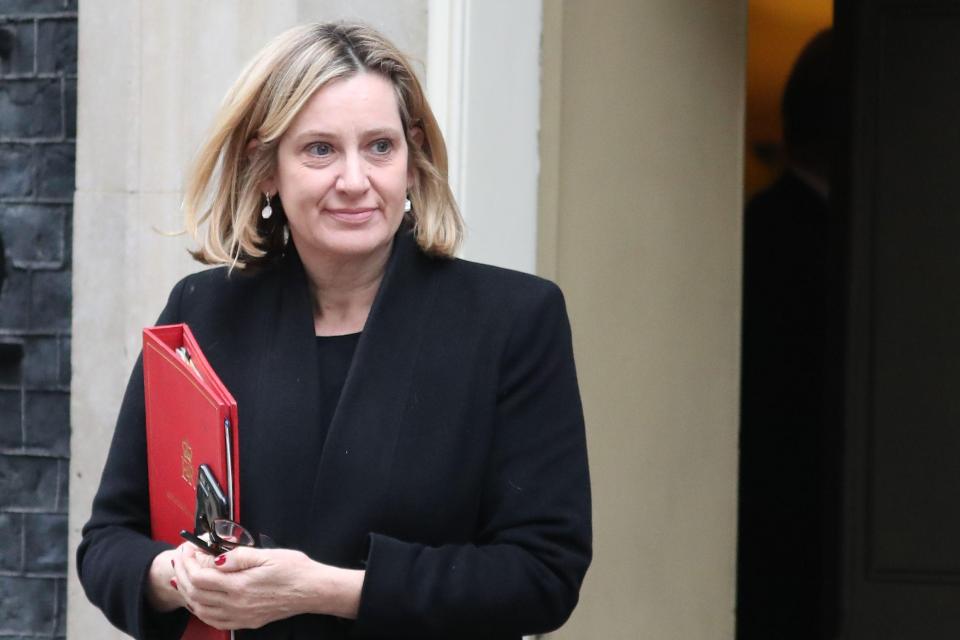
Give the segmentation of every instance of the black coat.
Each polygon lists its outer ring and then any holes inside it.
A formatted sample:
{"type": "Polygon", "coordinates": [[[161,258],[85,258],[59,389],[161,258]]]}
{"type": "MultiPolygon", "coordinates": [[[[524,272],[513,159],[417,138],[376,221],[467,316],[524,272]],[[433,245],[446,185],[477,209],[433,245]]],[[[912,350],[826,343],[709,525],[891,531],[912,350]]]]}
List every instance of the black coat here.
{"type": "MultiPolygon", "coordinates": [[[[189,276],[176,285],[158,323],[187,322],[211,364],[238,401],[242,523],[326,564],[366,570],[358,620],[349,623],[321,616],[299,616],[239,634],[239,638],[448,637],[514,638],[559,627],[572,611],[591,556],[590,494],[583,421],[564,299],[555,284],[529,275],[463,261],[428,258],[419,250],[408,231],[399,232],[386,273],[366,323],[325,441],[318,441],[318,378],[311,304],[303,268],[295,252],[254,276],[213,269],[189,276]]],[[[120,628],[136,636],[177,637],[184,614],[155,615],[145,608],[143,584],[153,557],[166,546],[150,540],[141,361],[132,373],[99,489],[76,557],[80,578],[89,598],[120,628]]]]}

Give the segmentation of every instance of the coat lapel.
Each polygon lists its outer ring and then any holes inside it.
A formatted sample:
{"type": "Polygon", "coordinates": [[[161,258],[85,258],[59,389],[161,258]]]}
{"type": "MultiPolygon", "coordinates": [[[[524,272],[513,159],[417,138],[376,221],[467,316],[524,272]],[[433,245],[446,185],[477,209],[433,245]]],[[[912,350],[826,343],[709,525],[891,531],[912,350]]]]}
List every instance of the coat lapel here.
{"type": "Polygon", "coordinates": [[[365,533],[375,529],[377,515],[383,513],[394,453],[410,388],[414,366],[436,290],[436,282],[432,275],[431,260],[420,252],[411,233],[404,227],[397,234],[388,267],[364,327],[328,433],[313,488],[311,524],[325,532],[314,551],[324,557],[341,549],[352,549],[343,557],[329,557],[330,561],[355,564],[364,557],[363,538],[357,539],[357,531],[365,533]]]}
{"type": "Polygon", "coordinates": [[[318,426],[318,378],[311,304],[305,274],[296,251],[290,251],[279,264],[261,279],[261,289],[243,312],[259,317],[258,331],[250,336],[256,341],[246,349],[244,384],[249,391],[247,397],[238,399],[239,406],[241,471],[241,512],[244,525],[269,534],[281,545],[297,545],[303,526],[303,497],[313,482],[317,456],[322,446],[318,426]]]}

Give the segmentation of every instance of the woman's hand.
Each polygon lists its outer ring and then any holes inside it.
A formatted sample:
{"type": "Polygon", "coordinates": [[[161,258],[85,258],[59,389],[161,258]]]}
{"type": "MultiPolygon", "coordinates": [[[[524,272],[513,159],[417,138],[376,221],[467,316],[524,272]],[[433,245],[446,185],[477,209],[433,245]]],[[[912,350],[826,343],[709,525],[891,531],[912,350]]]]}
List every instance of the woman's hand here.
{"type": "Polygon", "coordinates": [[[287,549],[259,549],[240,547],[215,558],[190,545],[181,545],[179,557],[175,562],[177,589],[186,607],[201,620],[217,629],[235,629],[258,628],[270,622],[304,613],[317,613],[349,618],[356,618],[364,572],[341,569],[315,562],[301,552],[287,549]]]}
{"type": "Polygon", "coordinates": [[[160,553],[154,559],[149,570],[149,574],[146,591],[146,595],[149,606],[157,612],[164,613],[184,606],[184,601],[177,587],[174,565],[175,558],[179,556],[179,549],[172,549],[160,553]]]}

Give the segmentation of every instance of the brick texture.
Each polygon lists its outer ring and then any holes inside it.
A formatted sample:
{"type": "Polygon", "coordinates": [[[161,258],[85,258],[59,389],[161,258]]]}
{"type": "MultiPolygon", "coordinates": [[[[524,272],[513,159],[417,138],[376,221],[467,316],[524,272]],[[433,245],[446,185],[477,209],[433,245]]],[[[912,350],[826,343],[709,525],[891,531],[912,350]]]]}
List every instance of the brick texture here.
{"type": "Polygon", "coordinates": [[[67,521],[70,424],[69,420],[72,208],[75,167],[77,40],[77,0],[0,0],[0,28],[14,35],[13,52],[0,62],[0,233],[5,251],[0,292],[0,638],[64,638],[66,613],[67,521]]]}
{"type": "Polygon", "coordinates": [[[0,24],[0,28],[4,28],[14,34],[14,45],[9,57],[5,59],[0,59],[0,71],[3,75],[32,74],[35,70],[35,59],[36,25],[35,21],[26,21],[4,24],[0,24]]]}
{"type": "Polygon", "coordinates": [[[22,536],[23,526],[23,515],[14,513],[1,513],[0,518],[0,571],[9,572],[20,572],[23,568],[23,540],[22,536]]]}
{"type": "Polygon", "coordinates": [[[0,137],[11,138],[23,138],[38,137],[45,138],[62,136],[63,132],[61,113],[62,80],[54,78],[4,79],[0,87],[0,137]]]}
{"type": "Polygon", "coordinates": [[[0,143],[0,167],[4,167],[0,174],[0,197],[15,198],[26,198],[32,196],[35,191],[33,165],[33,147],[25,144],[6,144],[0,143]]]}
{"type": "Polygon", "coordinates": [[[24,569],[29,572],[38,573],[52,573],[61,575],[65,574],[67,567],[67,514],[35,514],[29,513],[24,515],[25,536],[23,540],[24,545],[23,562],[24,569]]]}
{"type": "Polygon", "coordinates": [[[51,634],[46,637],[51,637],[56,625],[56,618],[57,580],[32,577],[8,577],[0,582],[0,600],[3,618],[0,622],[0,635],[20,633],[25,634],[30,632],[51,634]]]}
{"type": "Polygon", "coordinates": [[[46,73],[62,72],[75,75],[77,64],[77,21],[72,18],[62,20],[44,20],[38,21],[37,38],[37,72],[46,73]]]}
{"type": "Polygon", "coordinates": [[[66,246],[65,223],[68,213],[65,207],[59,205],[33,204],[5,205],[0,211],[0,231],[3,235],[6,247],[7,260],[15,267],[26,269],[33,268],[39,269],[50,268],[56,269],[63,266],[66,246]]]}

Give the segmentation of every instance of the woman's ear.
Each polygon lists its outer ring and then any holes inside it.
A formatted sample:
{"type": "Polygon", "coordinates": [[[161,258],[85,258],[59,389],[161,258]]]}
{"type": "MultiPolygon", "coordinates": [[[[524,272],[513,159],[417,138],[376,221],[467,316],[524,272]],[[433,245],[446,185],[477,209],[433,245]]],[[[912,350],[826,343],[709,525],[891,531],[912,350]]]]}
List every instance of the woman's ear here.
{"type": "Polygon", "coordinates": [[[410,128],[410,138],[415,146],[420,149],[423,149],[424,139],[425,139],[423,130],[420,126],[415,126],[410,128]]]}
{"type": "MultiPolygon", "coordinates": [[[[412,143],[417,149],[422,149],[424,144],[425,136],[422,128],[418,126],[410,127],[409,136],[412,143]]],[[[415,181],[416,173],[415,163],[411,162],[408,162],[407,173],[407,180],[408,190],[412,187],[415,181]]],[[[408,152],[408,158],[412,159],[413,155],[412,152],[408,152]]]]}
{"type": "MultiPolygon", "coordinates": [[[[270,177],[261,182],[259,189],[263,193],[269,193],[271,196],[276,194],[276,186],[274,177],[271,175],[270,177]]],[[[258,151],[261,144],[258,138],[252,138],[248,143],[245,150],[246,157],[249,161],[258,151]]]]}

